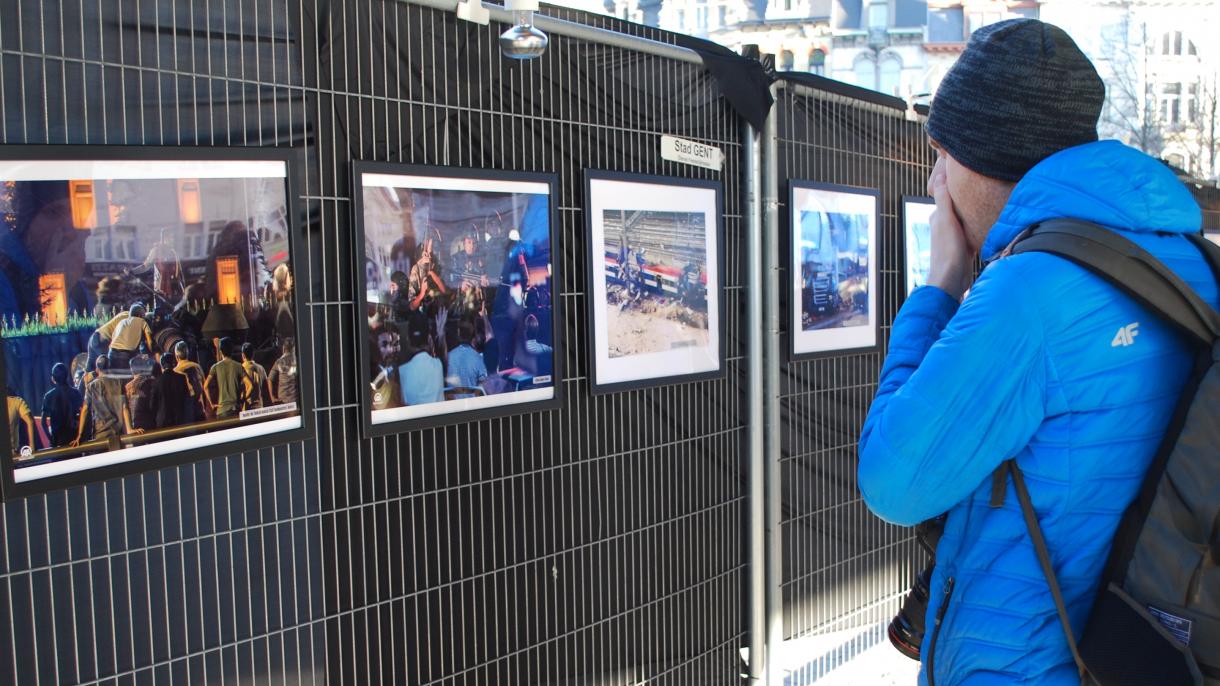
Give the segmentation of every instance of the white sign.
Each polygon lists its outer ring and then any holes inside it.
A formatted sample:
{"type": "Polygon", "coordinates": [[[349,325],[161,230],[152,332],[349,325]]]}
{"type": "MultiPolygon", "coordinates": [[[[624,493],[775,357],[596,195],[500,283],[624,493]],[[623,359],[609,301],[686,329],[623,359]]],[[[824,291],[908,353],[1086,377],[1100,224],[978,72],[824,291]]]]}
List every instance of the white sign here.
{"type": "Polygon", "coordinates": [[[693,165],[718,171],[722,169],[724,157],[722,151],[718,148],[697,142],[666,135],[662,135],[661,142],[661,155],[663,159],[676,162],[693,165]]]}

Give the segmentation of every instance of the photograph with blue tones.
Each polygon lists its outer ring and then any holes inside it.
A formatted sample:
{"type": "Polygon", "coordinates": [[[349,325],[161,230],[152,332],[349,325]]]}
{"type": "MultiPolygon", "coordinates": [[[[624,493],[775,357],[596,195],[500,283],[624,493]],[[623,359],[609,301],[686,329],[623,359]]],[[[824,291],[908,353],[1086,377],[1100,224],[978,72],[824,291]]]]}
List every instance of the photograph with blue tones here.
{"type": "Polygon", "coordinates": [[[205,447],[302,427],[295,353],[296,325],[286,166],[284,160],[236,161],[32,159],[0,160],[0,331],[3,347],[13,485],[23,485],[205,447]]]}
{"type": "Polygon", "coordinates": [[[905,274],[905,293],[909,294],[916,288],[926,284],[931,262],[931,216],[935,208],[933,199],[925,197],[907,197],[903,199],[904,214],[905,274]]]}
{"type": "Polygon", "coordinates": [[[875,191],[794,181],[791,191],[792,225],[792,351],[795,355],[871,347],[875,345],[876,311],[876,252],[877,196],[875,191]]]}
{"type": "Polygon", "coordinates": [[[365,294],[367,343],[364,353],[369,427],[556,398],[551,211],[551,186],[545,179],[444,176],[441,170],[429,169],[427,174],[396,173],[377,164],[377,172],[361,163],[358,194],[363,288],[365,294]]]}

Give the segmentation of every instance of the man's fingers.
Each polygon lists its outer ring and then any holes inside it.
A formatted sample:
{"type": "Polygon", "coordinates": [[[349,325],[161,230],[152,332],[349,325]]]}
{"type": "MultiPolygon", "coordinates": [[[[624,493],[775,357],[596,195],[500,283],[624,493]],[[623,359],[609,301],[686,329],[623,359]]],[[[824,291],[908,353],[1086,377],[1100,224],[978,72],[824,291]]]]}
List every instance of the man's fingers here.
{"type": "Polygon", "coordinates": [[[952,202],[948,192],[946,175],[943,168],[940,167],[938,162],[938,167],[931,176],[929,182],[929,189],[936,203],[938,208],[951,208],[952,202]]]}
{"type": "Polygon", "coordinates": [[[938,158],[929,176],[927,184],[927,194],[931,196],[934,195],[934,184],[938,178],[943,180],[945,172],[943,158],[938,158]]]}

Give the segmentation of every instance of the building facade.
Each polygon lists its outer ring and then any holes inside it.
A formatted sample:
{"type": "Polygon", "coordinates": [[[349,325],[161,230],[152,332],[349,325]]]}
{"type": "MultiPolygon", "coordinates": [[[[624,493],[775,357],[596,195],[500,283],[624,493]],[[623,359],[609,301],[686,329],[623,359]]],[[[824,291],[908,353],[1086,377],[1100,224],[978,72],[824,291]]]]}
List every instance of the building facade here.
{"type": "Polygon", "coordinates": [[[926,58],[922,49],[928,4],[922,0],[836,0],[832,22],[834,37],[831,78],[904,98],[923,91],[923,77],[926,70],[926,58]]]}
{"type": "Polygon", "coordinates": [[[926,62],[920,92],[913,95],[923,95],[925,100],[934,94],[941,81],[963,51],[972,33],[979,28],[1004,20],[1016,18],[1040,18],[1040,3],[1032,0],[965,0],[957,1],[929,0],[923,48],[926,62]]]}
{"type": "Polygon", "coordinates": [[[811,72],[915,102],[929,103],[940,83],[965,48],[971,34],[981,27],[1011,18],[1039,18],[1064,28],[1095,63],[1108,91],[1098,130],[1102,138],[1116,138],[1161,158],[1194,178],[1220,180],[1220,48],[1206,38],[1220,30],[1220,1],[1211,0],[606,0],[606,10],[626,19],[712,40],[737,51],[750,44],[775,57],[776,70],[811,72]]]}
{"type": "Polygon", "coordinates": [[[1107,86],[1107,100],[1098,129],[1102,138],[1116,138],[1163,159],[1192,177],[1214,180],[1220,177],[1218,160],[1220,128],[1217,75],[1220,53],[1209,38],[1220,28],[1220,4],[1212,0],[1048,0],[1043,3],[1043,18],[1066,29],[1093,61],[1107,86]]]}
{"type": "Polygon", "coordinates": [[[609,0],[607,10],[622,18],[712,40],[737,51],[746,45],[757,45],[763,53],[774,55],[777,70],[810,72],[910,100],[927,100],[964,47],[970,32],[983,25],[1014,17],[1038,17],[1038,2],[1029,0],[724,0],[609,0]]]}

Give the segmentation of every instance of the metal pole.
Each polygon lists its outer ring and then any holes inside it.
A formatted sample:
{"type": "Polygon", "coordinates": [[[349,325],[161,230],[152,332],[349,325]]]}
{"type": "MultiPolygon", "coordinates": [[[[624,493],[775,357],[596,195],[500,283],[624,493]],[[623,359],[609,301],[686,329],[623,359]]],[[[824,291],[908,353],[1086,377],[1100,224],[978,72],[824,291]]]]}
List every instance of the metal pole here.
{"type": "Polygon", "coordinates": [[[746,123],[743,127],[746,202],[745,207],[747,238],[747,282],[746,286],[748,321],[747,377],[749,418],[747,423],[749,471],[749,535],[750,593],[748,681],[752,684],[765,684],[768,662],[766,639],[766,553],[767,533],[765,524],[766,480],[763,415],[764,336],[763,289],[764,276],[761,198],[762,193],[760,134],[746,123]]]}
{"type": "Polygon", "coordinates": [[[781,106],[777,88],[773,83],[770,90],[776,103],[769,112],[762,133],[763,284],[765,325],[764,355],[765,373],[763,386],[764,404],[765,459],[767,560],[766,571],[766,600],[767,644],[770,669],[767,673],[767,686],[780,686],[783,682],[782,670],[775,667],[774,658],[784,640],[782,572],[783,568],[782,531],[781,434],[782,430],[779,405],[781,357],[780,353],[779,202],[777,149],[777,111],[781,106]]]}
{"type": "MultiPolygon", "coordinates": [[[[689,63],[703,64],[703,60],[696,51],[678,46],[567,21],[535,13],[532,24],[549,35],[561,35],[603,45],[618,47],[689,63]]],[[[437,9],[450,12],[455,12],[459,0],[396,0],[399,2],[437,9]]],[[[515,21],[512,12],[499,5],[485,5],[492,21],[512,25],[515,21]]]]}

